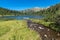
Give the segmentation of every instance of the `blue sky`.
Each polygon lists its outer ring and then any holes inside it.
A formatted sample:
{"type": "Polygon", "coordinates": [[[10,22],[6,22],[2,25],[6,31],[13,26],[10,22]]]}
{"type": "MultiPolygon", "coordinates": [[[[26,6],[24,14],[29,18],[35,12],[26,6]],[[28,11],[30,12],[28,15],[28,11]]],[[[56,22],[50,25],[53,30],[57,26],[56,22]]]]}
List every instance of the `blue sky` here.
{"type": "Polygon", "coordinates": [[[55,4],[60,3],[60,0],[0,0],[0,7],[9,8],[7,9],[16,10],[22,10],[35,7],[39,7],[44,8],[55,4]]]}

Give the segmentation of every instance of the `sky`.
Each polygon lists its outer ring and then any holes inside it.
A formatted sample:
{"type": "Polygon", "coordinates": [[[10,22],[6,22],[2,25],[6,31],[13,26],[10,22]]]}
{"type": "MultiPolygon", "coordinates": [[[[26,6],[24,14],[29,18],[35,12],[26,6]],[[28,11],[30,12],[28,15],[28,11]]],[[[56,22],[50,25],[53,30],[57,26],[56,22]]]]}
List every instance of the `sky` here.
{"type": "Polygon", "coordinates": [[[24,10],[25,9],[37,7],[44,8],[51,6],[55,4],[60,3],[60,0],[0,0],[0,7],[7,8],[13,10],[24,10]]]}

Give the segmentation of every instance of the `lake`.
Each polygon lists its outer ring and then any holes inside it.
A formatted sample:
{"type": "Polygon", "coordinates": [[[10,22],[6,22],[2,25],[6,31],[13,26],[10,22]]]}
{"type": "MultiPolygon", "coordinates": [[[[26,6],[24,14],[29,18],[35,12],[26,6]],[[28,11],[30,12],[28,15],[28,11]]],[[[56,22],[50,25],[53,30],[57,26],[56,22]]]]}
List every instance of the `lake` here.
{"type": "Polygon", "coordinates": [[[3,16],[5,17],[0,17],[1,18],[11,18],[19,20],[20,19],[29,19],[31,18],[40,19],[44,17],[40,16],[3,16]]]}

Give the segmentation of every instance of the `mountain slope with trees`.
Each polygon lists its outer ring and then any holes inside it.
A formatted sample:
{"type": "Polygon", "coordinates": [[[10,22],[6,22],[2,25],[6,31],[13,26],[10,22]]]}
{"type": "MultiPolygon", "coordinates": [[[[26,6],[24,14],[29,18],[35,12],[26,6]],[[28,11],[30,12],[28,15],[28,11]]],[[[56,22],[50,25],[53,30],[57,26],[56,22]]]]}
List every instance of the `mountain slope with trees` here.
{"type": "Polygon", "coordinates": [[[40,15],[44,16],[45,18],[44,19],[47,23],[48,21],[51,22],[55,22],[53,23],[52,23],[49,25],[51,29],[52,28],[55,30],[60,32],[60,4],[55,4],[57,5],[54,5],[50,7],[45,10],[43,10],[37,13],[42,13],[40,15]]]}

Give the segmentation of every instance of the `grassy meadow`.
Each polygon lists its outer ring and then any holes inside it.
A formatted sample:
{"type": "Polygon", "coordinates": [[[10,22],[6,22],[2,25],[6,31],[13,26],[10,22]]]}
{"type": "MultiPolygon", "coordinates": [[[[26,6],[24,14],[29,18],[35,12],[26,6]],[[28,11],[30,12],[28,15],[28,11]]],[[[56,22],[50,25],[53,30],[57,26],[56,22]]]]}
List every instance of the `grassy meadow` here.
{"type": "Polygon", "coordinates": [[[39,34],[36,32],[32,30],[31,30],[27,27],[27,23],[26,20],[9,20],[7,21],[0,21],[0,40],[41,40],[39,34]]]}

